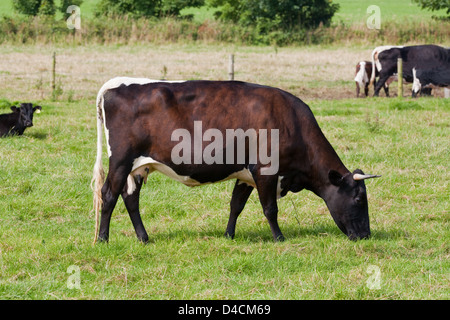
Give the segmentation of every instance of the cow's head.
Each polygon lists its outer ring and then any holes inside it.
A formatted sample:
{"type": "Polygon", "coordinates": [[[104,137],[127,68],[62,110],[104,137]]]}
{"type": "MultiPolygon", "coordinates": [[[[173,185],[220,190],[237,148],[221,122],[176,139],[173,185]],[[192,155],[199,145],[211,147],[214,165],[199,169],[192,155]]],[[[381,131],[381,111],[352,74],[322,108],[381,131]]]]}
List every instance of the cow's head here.
{"type": "Polygon", "coordinates": [[[32,103],[23,103],[22,102],[21,107],[17,108],[16,106],[12,106],[11,109],[14,113],[18,113],[19,117],[18,122],[19,122],[19,126],[24,127],[32,127],[33,125],[33,113],[37,111],[39,113],[42,108],[41,106],[35,106],[34,108],[32,103]]]}
{"type": "Polygon", "coordinates": [[[379,177],[375,175],[365,175],[361,170],[357,169],[352,173],[342,175],[336,171],[331,170],[328,176],[331,184],[328,191],[326,203],[335,222],[342,232],[348,236],[350,240],[364,239],[370,237],[370,230],[366,189],[364,179],[379,177]]]}

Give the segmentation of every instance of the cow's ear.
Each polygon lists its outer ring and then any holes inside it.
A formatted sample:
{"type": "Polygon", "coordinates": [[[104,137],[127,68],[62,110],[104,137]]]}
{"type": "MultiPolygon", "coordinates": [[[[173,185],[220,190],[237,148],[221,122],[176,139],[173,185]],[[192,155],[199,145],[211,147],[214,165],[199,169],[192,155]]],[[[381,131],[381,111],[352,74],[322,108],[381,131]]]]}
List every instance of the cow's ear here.
{"type": "Polygon", "coordinates": [[[328,174],[328,177],[331,183],[336,186],[341,186],[343,182],[343,176],[338,172],[334,170],[330,170],[328,174]]]}
{"type": "Polygon", "coordinates": [[[20,111],[19,108],[18,108],[15,106],[11,106],[10,108],[14,113],[15,111],[15,113],[20,111]]]}
{"type": "Polygon", "coordinates": [[[40,113],[40,112],[42,109],[42,107],[40,106],[36,106],[33,108],[33,112],[40,113]]]}

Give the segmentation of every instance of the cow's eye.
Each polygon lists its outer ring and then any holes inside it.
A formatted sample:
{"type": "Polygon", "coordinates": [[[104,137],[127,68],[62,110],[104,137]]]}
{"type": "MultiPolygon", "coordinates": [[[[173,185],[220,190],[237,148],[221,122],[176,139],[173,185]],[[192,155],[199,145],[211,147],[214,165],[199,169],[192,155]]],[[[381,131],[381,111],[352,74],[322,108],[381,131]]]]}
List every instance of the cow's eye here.
{"type": "Polygon", "coordinates": [[[358,205],[363,205],[365,201],[365,198],[360,196],[356,196],[358,197],[355,197],[355,203],[358,205]]]}

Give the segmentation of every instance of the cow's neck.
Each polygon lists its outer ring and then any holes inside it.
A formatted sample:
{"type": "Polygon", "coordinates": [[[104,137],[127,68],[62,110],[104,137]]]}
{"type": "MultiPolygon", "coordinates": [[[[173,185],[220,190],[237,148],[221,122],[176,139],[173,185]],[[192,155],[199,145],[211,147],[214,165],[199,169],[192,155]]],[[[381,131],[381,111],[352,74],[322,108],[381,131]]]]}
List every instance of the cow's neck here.
{"type": "Polygon", "coordinates": [[[311,172],[310,176],[311,186],[309,189],[325,200],[327,196],[329,187],[332,187],[328,175],[331,169],[339,172],[342,176],[350,172],[345,166],[333,148],[320,129],[318,129],[314,136],[313,143],[308,148],[309,159],[311,166],[311,172]]]}

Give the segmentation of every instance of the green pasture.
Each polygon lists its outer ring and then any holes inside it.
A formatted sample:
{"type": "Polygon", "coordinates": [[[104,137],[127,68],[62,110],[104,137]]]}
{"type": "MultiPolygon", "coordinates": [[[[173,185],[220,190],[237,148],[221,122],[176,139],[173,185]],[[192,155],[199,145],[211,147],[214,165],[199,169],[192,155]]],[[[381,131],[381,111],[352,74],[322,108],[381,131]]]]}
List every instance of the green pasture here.
{"type": "MultiPolygon", "coordinates": [[[[3,66],[0,70],[0,114],[9,112],[10,103],[30,101],[42,105],[42,113],[34,115],[34,127],[26,129],[24,136],[0,138],[0,299],[359,299],[448,299],[450,295],[450,177],[449,162],[450,98],[347,98],[354,95],[354,64],[369,53],[374,45],[361,49],[349,42],[347,46],[307,47],[297,51],[302,64],[296,60],[294,47],[284,50],[271,47],[227,47],[192,44],[164,47],[157,44],[126,46],[127,50],[120,50],[121,44],[64,44],[65,50],[58,51],[56,93],[53,98],[50,93],[51,53],[54,49],[37,42],[29,46],[11,45],[2,47],[3,66]],[[286,238],[286,242],[274,242],[255,190],[238,220],[235,240],[224,238],[234,180],[190,189],[158,173],[151,174],[141,193],[141,214],[150,239],[147,245],[138,242],[122,200],[118,202],[112,217],[109,243],[93,245],[94,218],[90,185],[96,152],[95,94],[110,74],[158,77],[166,71],[174,79],[226,79],[228,52],[236,52],[236,77],[286,89],[302,98],[310,106],[326,136],[348,168],[382,175],[383,177],[366,181],[372,237],[368,240],[352,242],[336,227],[323,201],[311,192],[290,193],[279,201],[279,224],[286,238]],[[345,99],[333,100],[337,94],[345,99]],[[71,83],[71,75],[79,77],[71,83]]],[[[434,14],[423,10],[409,1],[360,1],[340,0],[341,7],[334,22],[365,23],[367,5],[380,5],[382,24],[384,17],[395,19],[429,18],[434,14]]],[[[81,8],[81,17],[93,17],[94,1],[85,0],[81,8]]],[[[0,14],[12,14],[11,1],[0,1],[0,14]]],[[[203,20],[213,13],[203,8],[194,13],[194,19],[203,20]]],[[[107,157],[104,149],[104,163],[107,170],[107,157]]],[[[390,92],[397,92],[394,83],[390,92]]]]}
{"type": "MultiPolygon", "coordinates": [[[[233,241],[224,237],[233,181],[193,188],[186,187],[157,173],[150,176],[142,191],[141,212],[151,243],[144,245],[138,242],[121,199],[113,214],[109,244],[92,245],[94,222],[90,182],[96,147],[95,109],[92,99],[73,101],[39,101],[44,110],[34,118],[34,127],[27,130],[23,136],[2,138],[0,144],[0,299],[446,299],[450,296],[449,277],[449,128],[450,104],[448,99],[429,98],[411,99],[370,99],[316,100],[308,102],[324,132],[349,170],[360,168],[369,173],[381,174],[382,178],[367,181],[372,238],[352,243],[338,230],[321,199],[307,191],[289,195],[279,200],[279,224],[288,240],[275,244],[255,191],[238,221],[236,237],[233,241]]],[[[0,113],[7,112],[8,100],[2,99],[0,113]]]]}
{"type": "Polygon", "coordinates": [[[334,22],[342,21],[348,24],[357,23],[366,23],[367,18],[373,13],[372,11],[368,13],[366,9],[370,6],[375,5],[380,8],[381,27],[389,27],[387,26],[383,26],[383,21],[395,21],[400,22],[405,20],[412,22],[416,21],[427,20],[434,16],[441,16],[445,15],[445,10],[433,11],[424,10],[416,3],[409,0],[389,1],[391,0],[333,0],[333,2],[340,4],[340,8],[333,18],[334,22]]]}

